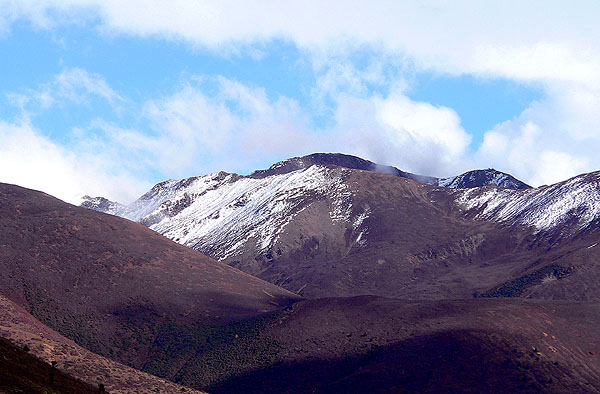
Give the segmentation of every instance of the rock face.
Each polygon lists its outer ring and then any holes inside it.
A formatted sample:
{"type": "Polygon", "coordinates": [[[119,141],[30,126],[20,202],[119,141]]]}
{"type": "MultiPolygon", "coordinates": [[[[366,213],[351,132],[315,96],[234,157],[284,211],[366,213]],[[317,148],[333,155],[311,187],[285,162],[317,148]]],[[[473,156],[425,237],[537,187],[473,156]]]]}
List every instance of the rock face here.
{"type": "MultiPolygon", "coordinates": [[[[579,291],[573,283],[566,288],[554,291],[596,264],[594,248],[586,249],[595,243],[600,197],[594,173],[555,185],[534,189],[507,174],[492,170],[474,171],[449,179],[422,177],[351,156],[335,154],[314,154],[284,161],[245,177],[223,172],[176,181],[161,182],[134,203],[119,210],[117,214],[144,224],[171,239],[263,279],[309,298],[371,294],[382,296],[436,299],[451,297],[470,297],[474,294],[497,294],[511,287],[510,294],[545,298],[600,299],[599,291],[579,291]],[[514,288],[513,280],[522,284],[514,288]]],[[[593,284],[584,276],[582,280],[592,288],[593,284]]]]}
{"type": "Polygon", "coordinates": [[[117,202],[111,201],[103,197],[91,197],[86,195],[81,198],[82,202],[81,201],[80,206],[86,208],[105,213],[116,215],[125,207],[123,205],[117,202]]]}

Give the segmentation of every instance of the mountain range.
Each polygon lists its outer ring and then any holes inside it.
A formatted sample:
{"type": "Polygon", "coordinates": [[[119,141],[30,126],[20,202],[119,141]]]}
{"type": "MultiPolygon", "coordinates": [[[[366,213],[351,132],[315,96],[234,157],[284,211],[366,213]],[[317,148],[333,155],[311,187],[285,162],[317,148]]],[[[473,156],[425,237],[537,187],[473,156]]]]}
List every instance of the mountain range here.
{"type": "Polygon", "coordinates": [[[130,205],[125,206],[98,198],[85,200],[82,206],[118,215],[143,224],[173,240],[260,278],[308,298],[334,296],[373,295],[400,298],[444,299],[494,293],[516,281],[523,284],[515,292],[541,298],[558,297],[551,288],[563,288],[560,298],[597,301],[597,296],[585,290],[598,276],[586,272],[596,264],[600,200],[599,173],[585,174],[555,185],[533,188],[507,174],[494,170],[476,170],[451,178],[441,179],[416,175],[349,155],[333,154],[314,154],[284,161],[246,176],[221,172],[187,179],[161,182],[130,205]]]}
{"type": "Polygon", "coordinates": [[[584,174],[554,185],[533,188],[509,175],[489,168],[443,179],[417,175],[343,154],[316,154],[287,160],[245,176],[223,172],[159,183],[132,204],[123,205],[101,197],[86,197],[79,208],[44,193],[0,183],[0,336],[11,343],[0,340],[0,392],[82,392],[98,387],[114,393],[193,393],[414,392],[575,393],[600,392],[600,281],[599,268],[600,172],[584,174]],[[36,372],[27,380],[22,379],[24,364],[36,372]],[[61,372],[61,378],[50,381],[48,374],[61,372]]]}

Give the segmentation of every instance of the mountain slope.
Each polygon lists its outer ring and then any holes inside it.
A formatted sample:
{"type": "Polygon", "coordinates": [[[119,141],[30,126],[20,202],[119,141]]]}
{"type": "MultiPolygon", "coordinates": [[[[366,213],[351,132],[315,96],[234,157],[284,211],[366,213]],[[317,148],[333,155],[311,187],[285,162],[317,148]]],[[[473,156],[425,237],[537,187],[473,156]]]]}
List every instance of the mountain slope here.
{"type": "Polygon", "coordinates": [[[4,338],[0,338],[0,393],[58,394],[60,393],[81,394],[92,394],[101,393],[98,388],[84,383],[73,378],[53,368],[48,364],[43,362],[20,348],[12,344],[4,338]]]}
{"type": "MultiPolygon", "coordinates": [[[[482,261],[480,253],[506,254],[511,242],[524,242],[527,232],[511,232],[449,215],[429,199],[430,186],[391,174],[348,168],[348,162],[343,167],[327,164],[281,170],[286,164],[275,168],[277,173],[246,177],[223,173],[160,183],[120,214],[140,222],[174,240],[227,263],[244,271],[308,297],[339,296],[370,294],[393,297],[443,298],[448,296],[467,297],[482,286],[493,286],[499,280],[505,280],[504,271],[478,270],[470,263],[482,261]],[[437,285],[439,280],[450,282],[442,286],[437,285]]],[[[365,161],[353,162],[351,166],[358,167],[365,161]]]]}
{"type": "Polygon", "coordinates": [[[534,227],[536,231],[548,232],[557,229],[567,229],[570,233],[597,226],[600,218],[600,171],[580,175],[556,184],[527,190],[515,190],[491,188],[484,188],[461,191],[456,191],[457,201],[468,217],[511,225],[517,224],[534,227]]]}
{"type": "Polygon", "coordinates": [[[169,240],[142,225],[120,218],[69,205],[45,194],[11,185],[0,184],[0,220],[3,230],[0,236],[0,291],[45,324],[90,350],[138,368],[143,367],[156,344],[155,338],[162,333],[177,333],[184,335],[189,326],[207,327],[229,321],[243,319],[274,311],[298,299],[296,295],[253,277],[169,240]]]}
{"type": "Polygon", "coordinates": [[[124,208],[119,214],[142,223],[172,239],[254,275],[310,298],[370,294],[383,296],[433,299],[501,294],[580,300],[600,300],[600,291],[590,280],[595,277],[597,250],[589,247],[599,241],[596,233],[600,194],[593,178],[583,178],[577,187],[567,183],[533,189],[505,174],[492,170],[474,171],[449,180],[456,188],[432,186],[387,172],[376,171],[373,163],[347,155],[317,154],[282,162],[246,177],[223,173],[160,183],[134,203],[124,208]],[[533,220],[546,220],[557,217],[551,226],[537,228],[526,225],[533,220]],[[581,211],[587,224],[586,231],[572,219],[581,211]],[[521,189],[515,190],[497,187],[497,183],[521,189]],[[585,283],[586,292],[576,286],[577,281],[585,283]],[[470,187],[480,183],[485,187],[470,187]]]}
{"type": "Polygon", "coordinates": [[[97,211],[114,215],[118,215],[118,214],[124,207],[121,203],[115,202],[109,200],[103,197],[91,197],[86,195],[81,198],[82,202],[81,202],[80,206],[97,211]]]}
{"type": "MultiPolygon", "coordinates": [[[[479,212],[466,210],[455,202],[471,190],[464,191],[428,185],[390,174],[327,164],[261,177],[243,177],[224,173],[161,183],[149,192],[134,211],[153,228],[185,219],[190,227],[172,228],[184,237],[198,241],[219,235],[205,245],[209,252],[231,251],[223,260],[314,298],[321,295],[383,294],[413,299],[397,300],[368,296],[299,301],[297,296],[178,245],[136,223],[65,204],[41,193],[9,185],[0,185],[0,212],[4,231],[0,237],[0,287],[36,317],[78,343],[159,376],[215,393],[248,392],[427,392],[475,390],[481,392],[597,392],[600,385],[598,304],[558,300],[600,300],[600,250],[593,245],[599,238],[598,225],[566,221],[549,233],[518,223],[472,220],[479,212]],[[533,297],[551,300],[486,299],[480,297],[533,297]],[[213,223],[212,230],[204,233],[200,225],[213,223]]],[[[18,323],[28,315],[10,314],[0,321],[14,321],[18,323]]],[[[63,345],[45,341],[38,350],[56,349],[63,345]]],[[[40,328],[44,341],[50,334],[40,328]]],[[[478,191],[499,189],[489,186],[478,191]]]]}
{"type": "Polygon", "coordinates": [[[482,299],[439,301],[392,300],[375,297],[354,297],[303,301],[251,325],[231,327],[231,339],[225,346],[199,352],[180,369],[173,379],[215,393],[326,393],[453,392],[530,393],[544,392],[561,393],[587,393],[600,392],[600,378],[599,305],[589,303],[533,301],[510,299],[482,299]],[[200,365],[207,366],[204,374],[197,374],[200,365]],[[265,343],[270,343],[271,352],[264,352],[265,343]]]}
{"type": "Polygon", "coordinates": [[[165,393],[201,393],[198,391],[184,387],[126,366],[93,353],[83,348],[41,323],[22,308],[0,294],[0,343],[0,347],[5,348],[7,339],[23,348],[27,347],[30,355],[22,355],[15,349],[0,353],[0,393],[6,387],[11,387],[8,392],[45,393],[59,392],[72,393],[94,393],[99,391],[90,386],[98,387],[101,383],[108,392],[125,394],[133,392],[140,394],[160,392],[165,393]],[[49,374],[52,361],[56,362],[56,383],[49,384],[49,374]],[[89,384],[84,384],[68,378],[64,373],[66,373],[89,384]],[[17,391],[17,387],[27,386],[21,391],[17,391]],[[32,359],[34,355],[38,359],[32,359]]]}

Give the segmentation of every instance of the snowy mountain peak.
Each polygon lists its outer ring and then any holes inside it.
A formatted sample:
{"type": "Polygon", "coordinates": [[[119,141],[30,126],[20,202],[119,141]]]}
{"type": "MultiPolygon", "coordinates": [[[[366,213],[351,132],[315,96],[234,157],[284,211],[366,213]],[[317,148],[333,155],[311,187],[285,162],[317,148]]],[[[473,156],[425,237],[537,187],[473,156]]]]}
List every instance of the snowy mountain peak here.
{"type": "Polygon", "coordinates": [[[276,163],[266,170],[259,170],[254,172],[249,176],[256,178],[286,173],[309,167],[312,165],[333,166],[359,170],[386,173],[400,177],[412,179],[422,183],[433,185],[437,185],[438,178],[410,173],[401,170],[392,166],[378,164],[361,158],[356,156],[338,153],[315,153],[308,155],[299,157],[295,157],[276,163]]]}
{"type": "Polygon", "coordinates": [[[332,166],[371,171],[376,171],[377,165],[372,162],[355,156],[337,153],[314,153],[309,155],[287,159],[274,164],[266,170],[258,170],[252,173],[250,177],[256,178],[287,173],[312,166],[313,165],[332,166]]]}
{"type": "Polygon", "coordinates": [[[528,189],[532,187],[508,174],[491,168],[490,169],[469,171],[458,176],[439,179],[439,186],[451,188],[466,188],[481,187],[489,185],[495,185],[502,188],[515,189],[528,189]]]}
{"type": "Polygon", "coordinates": [[[351,206],[347,200],[349,193],[342,179],[342,170],[315,165],[309,167],[267,177],[241,177],[234,174],[218,173],[176,181],[164,182],[154,187],[152,191],[121,211],[120,215],[139,222],[182,244],[201,250],[220,250],[214,255],[221,259],[237,252],[248,242],[257,243],[260,250],[269,248],[289,221],[314,200],[328,199],[331,210],[330,214],[332,222],[346,222],[349,218],[351,206]]]}
{"type": "Polygon", "coordinates": [[[382,165],[351,155],[336,153],[315,153],[304,156],[291,158],[274,164],[266,170],[259,170],[252,173],[249,177],[259,178],[286,173],[309,167],[313,165],[335,166],[353,169],[386,173],[400,177],[407,178],[426,184],[451,188],[464,188],[481,187],[493,184],[503,188],[516,189],[527,189],[531,187],[509,174],[493,169],[477,170],[469,171],[457,176],[446,178],[438,178],[430,176],[420,175],[404,171],[392,166],[382,165]]]}
{"type": "Polygon", "coordinates": [[[540,231],[549,231],[567,224],[569,233],[586,228],[592,223],[600,220],[600,171],[580,175],[556,184],[534,188],[517,190],[490,188],[477,188],[458,191],[456,200],[468,216],[481,220],[487,220],[509,224],[519,224],[533,227],[540,231]]]}

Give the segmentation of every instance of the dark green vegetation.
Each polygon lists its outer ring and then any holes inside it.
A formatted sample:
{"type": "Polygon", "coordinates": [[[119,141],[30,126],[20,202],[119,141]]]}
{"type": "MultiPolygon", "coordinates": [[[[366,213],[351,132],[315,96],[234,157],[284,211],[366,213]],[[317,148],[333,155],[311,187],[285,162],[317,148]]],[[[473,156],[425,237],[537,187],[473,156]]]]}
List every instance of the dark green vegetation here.
{"type": "MultiPolygon", "coordinates": [[[[149,363],[143,367],[145,371],[165,377],[180,383],[198,388],[205,388],[232,378],[249,370],[270,366],[275,359],[280,346],[272,336],[265,334],[265,326],[269,316],[244,321],[236,322],[221,326],[198,326],[191,333],[188,329],[185,336],[175,334],[156,338],[160,345],[149,363]]],[[[182,328],[171,332],[183,332],[182,328]]]]}
{"type": "Polygon", "coordinates": [[[536,270],[529,274],[522,276],[502,285],[496,289],[492,289],[477,295],[479,297],[520,297],[529,288],[533,286],[538,285],[546,281],[548,282],[561,279],[573,271],[573,268],[567,268],[555,265],[549,265],[536,270]]]}
{"type": "Polygon", "coordinates": [[[48,394],[57,394],[61,393],[70,394],[85,394],[100,393],[97,384],[95,387],[75,379],[63,373],[59,370],[28,353],[25,350],[14,345],[5,339],[0,338],[0,392],[5,393],[48,394]]]}

